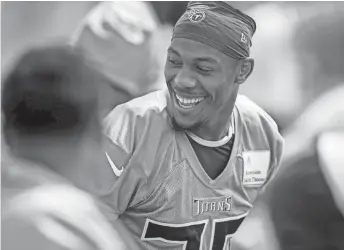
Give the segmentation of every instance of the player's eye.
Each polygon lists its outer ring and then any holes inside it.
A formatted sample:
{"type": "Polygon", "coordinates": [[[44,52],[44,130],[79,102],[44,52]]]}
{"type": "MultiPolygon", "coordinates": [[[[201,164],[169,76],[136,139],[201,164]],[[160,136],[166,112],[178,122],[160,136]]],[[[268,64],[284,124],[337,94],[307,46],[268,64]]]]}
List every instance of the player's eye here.
{"type": "Polygon", "coordinates": [[[204,74],[209,74],[214,71],[212,70],[214,69],[207,67],[198,65],[197,67],[196,65],[197,70],[204,74]]]}
{"type": "Polygon", "coordinates": [[[182,62],[180,60],[173,58],[170,56],[168,56],[167,59],[169,63],[175,66],[181,66],[182,64],[182,62]]]}

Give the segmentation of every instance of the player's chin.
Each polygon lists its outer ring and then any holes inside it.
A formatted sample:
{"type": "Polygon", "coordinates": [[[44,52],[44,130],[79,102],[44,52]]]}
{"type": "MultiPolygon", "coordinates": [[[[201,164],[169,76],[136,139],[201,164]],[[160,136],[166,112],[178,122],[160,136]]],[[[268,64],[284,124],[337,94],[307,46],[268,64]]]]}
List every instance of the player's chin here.
{"type": "Polygon", "coordinates": [[[187,130],[198,127],[201,121],[200,120],[200,116],[201,114],[195,110],[194,112],[188,112],[186,113],[182,112],[181,113],[179,108],[172,107],[173,111],[171,113],[173,114],[171,118],[172,118],[172,122],[173,128],[177,131],[183,130],[187,130]]]}
{"type": "Polygon", "coordinates": [[[184,117],[180,117],[177,115],[173,117],[172,118],[172,126],[175,131],[180,131],[187,130],[192,128],[197,127],[198,123],[194,120],[190,120],[189,118],[184,117]]]}

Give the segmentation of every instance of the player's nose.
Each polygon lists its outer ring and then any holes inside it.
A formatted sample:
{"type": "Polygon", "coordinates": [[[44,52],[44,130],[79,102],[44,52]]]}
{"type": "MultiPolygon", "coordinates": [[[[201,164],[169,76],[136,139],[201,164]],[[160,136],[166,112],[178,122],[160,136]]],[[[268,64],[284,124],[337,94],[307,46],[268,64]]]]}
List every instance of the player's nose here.
{"type": "Polygon", "coordinates": [[[196,87],[197,83],[196,79],[192,76],[191,72],[186,69],[181,69],[176,76],[174,80],[176,85],[180,88],[182,89],[185,88],[192,88],[196,87]]]}

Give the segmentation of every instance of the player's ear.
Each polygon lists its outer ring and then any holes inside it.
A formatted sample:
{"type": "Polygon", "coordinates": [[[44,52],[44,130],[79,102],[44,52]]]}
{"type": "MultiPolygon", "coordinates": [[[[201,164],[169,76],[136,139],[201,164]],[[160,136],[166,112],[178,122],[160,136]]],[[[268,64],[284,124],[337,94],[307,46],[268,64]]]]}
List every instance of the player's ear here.
{"type": "Polygon", "coordinates": [[[245,58],[240,62],[239,71],[239,72],[236,78],[235,82],[239,84],[240,84],[244,83],[251,74],[253,70],[254,66],[254,60],[251,58],[245,58]]]}

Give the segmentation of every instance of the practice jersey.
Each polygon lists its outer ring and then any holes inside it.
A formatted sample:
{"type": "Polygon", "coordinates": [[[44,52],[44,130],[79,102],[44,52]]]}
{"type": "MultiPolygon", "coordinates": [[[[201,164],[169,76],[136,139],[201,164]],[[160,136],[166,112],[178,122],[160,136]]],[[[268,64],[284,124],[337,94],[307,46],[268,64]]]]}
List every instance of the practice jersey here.
{"type": "Polygon", "coordinates": [[[104,120],[105,132],[108,138],[107,150],[105,154],[113,170],[114,182],[107,191],[101,194],[101,199],[112,207],[113,211],[126,226],[142,249],[205,250],[230,249],[230,239],[250,210],[259,192],[272,177],[280,161],[283,148],[283,140],[274,121],[260,108],[244,96],[238,96],[234,110],[234,131],[235,137],[231,154],[227,165],[221,174],[213,180],[206,173],[200,163],[184,131],[176,131],[171,128],[169,115],[166,109],[169,96],[167,91],[161,90],[133,100],[117,107],[104,120]]]}
{"type": "Polygon", "coordinates": [[[22,249],[35,250],[43,249],[56,250],[111,250],[115,249],[122,250],[127,249],[119,235],[101,213],[98,209],[98,204],[91,196],[71,185],[68,181],[46,169],[33,163],[15,159],[8,160],[2,164],[2,249],[7,250],[18,250],[22,249]]]}

